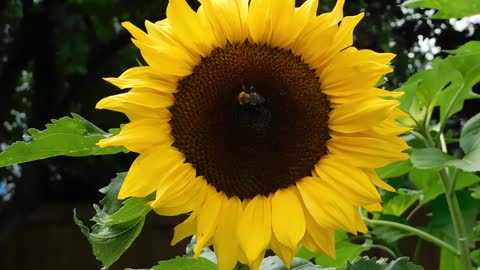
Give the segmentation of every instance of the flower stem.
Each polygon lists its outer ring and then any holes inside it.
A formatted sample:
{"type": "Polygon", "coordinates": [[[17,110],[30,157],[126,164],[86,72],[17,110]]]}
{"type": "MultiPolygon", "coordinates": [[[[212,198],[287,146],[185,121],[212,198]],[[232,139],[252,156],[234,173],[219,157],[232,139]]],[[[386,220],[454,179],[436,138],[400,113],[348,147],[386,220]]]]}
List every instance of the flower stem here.
{"type": "Polygon", "coordinates": [[[451,216],[453,227],[457,242],[457,245],[459,249],[459,256],[461,261],[462,269],[465,270],[471,270],[472,268],[470,253],[470,251],[467,240],[464,222],[459,205],[454,186],[451,185],[452,180],[447,173],[447,169],[440,170],[440,177],[442,181],[445,191],[446,198],[449,209],[451,216]]]}
{"type": "Polygon", "coordinates": [[[447,249],[455,255],[459,256],[460,254],[455,247],[444,241],[428,233],[408,225],[403,224],[395,222],[382,220],[374,220],[363,217],[363,220],[369,225],[380,225],[387,226],[400,229],[406,231],[410,232],[423,239],[427,241],[431,242],[440,247],[447,249]]]}
{"type": "MultiPolygon", "coordinates": [[[[458,253],[456,253],[460,258],[461,265],[463,270],[471,270],[472,268],[471,257],[463,218],[456,195],[455,189],[455,185],[456,171],[452,177],[449,173],[448,168],[440,170],[439,175],[443,185],[448,206],[451,218],[457,244],[458,253]]],[[[447,152],[445,140],[443,134],[441,134],[436,137],[440,140],[439,144],[442,151],[447,152]]],[[[425,142],[427,146],[434,146],[437,144],[432,138],[427,131],[428,136],[424,136],[428,139],[425,142]]]]}

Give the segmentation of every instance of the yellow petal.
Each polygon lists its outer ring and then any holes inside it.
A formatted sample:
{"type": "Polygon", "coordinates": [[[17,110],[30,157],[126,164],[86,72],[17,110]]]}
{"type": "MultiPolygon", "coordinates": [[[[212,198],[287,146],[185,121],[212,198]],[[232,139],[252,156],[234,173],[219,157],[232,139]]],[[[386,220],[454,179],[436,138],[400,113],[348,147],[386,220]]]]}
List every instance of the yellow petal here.
{"type": "Polygon", "coordinates": [[[238,239],[236,238],[237,224],[241,217],[243,211],[241,202],[238,197],[233,197],[223,202],[222,208],[218,218],[218,225],[214,237],[214,249],[218,259],[218,270],[230,270],[234,268],[237,263],[240,251],[240,247],[238,243],[238,239]]]}
{"type": "Polygon", "coordinates": [[[272,33],[272,23],[270,17],[269,11],[271,0],[251,0],[249,7],[247,22],[248,27],[251,41],[254,43],[262,44],[266,44],[270,40],[272,33]]]}
{"type": "Polygon", "coordinates": [[[394,188],[382,180],[373,169],[363,169],[363,170],[367,175],[372,183],[377,186],[385,190],[392,192],[396,192],[395,188],[394,188]]]}
{"type": "Polygon", "coordinates": [[[311,66],[316,68],[320,68],[324,65],[330,61],[332,53],[331,52],[331,45],[338,27],[335,25],[325,25],[312,32],[307,35],[299,36],[296,41],[291,50],[297,55],[301,55],[304,61],[311,66]]]}
{"type": "Polygon", "coordinates": [[[347,47],[351,46],[353,43],[353,31],[355,27],[360,21],[364,16],[364,15],[365,14],[361,13],[355,16],[347,16],[343,18],[340,24],[333,46],[336,50],[337,52],[342,50],[347,47]]]}
{"type": "Polygon", "coordinates": [[[244,210],[242,218],[240,220],[237,234],[240,245],[249,263],[253,263],[265,250],[270,242],[272,229],[271,216],[271,207],[270,202],[264,195],[258,195],[249,201],[244,210]]]}
{"type": "Polygon", "coordinates": [[[317,16],[316,15],[316,14],[318,6],[318,0],[306,0],[298,9],[297,7],[296,11],[300,18],[305,18],[301,20],[307,22],[308,22],[317,16]]]}
{"type": "Polygon", "coordinates": [[[328,228],[323,227],[318,224],[308,212],[309,211],[305,210],[305,215],[307,227],[306,232],[302,240],[302,244],[309,250],[313,252],[320,252],[325,254],[330,257],[335,258],[336,254],[335,243],[335,230],[328,228]]]}
{"type": "Polygon", "coordinates": [[[368,232],[368,229],[365,224],[360,214],[359,209],[358,207],[353,207],[353,214],[354,212],[353,219],[353,223],[355,227],[355,229],[359,232],[365,233],[368,232]]]}
{"type": "Polygon", "coordinates": [[[184,221],[178,225],[174,228],[174,234],[173,238],[170,245],[174,245],[186,238],[194,234],[195,234],[197,226],[197,216],[195,212],[194,212],[184,221]]]}
{"type": "Polygon", "coordinates": [[[404,150],[409,149],[409,147],[401,138],[395,137],[388,141],[383,139],[372,137],[358,137],[334,136],[327,142],[328,151],[332,154],[347,161],[352,165],[362,168],[377,168],[385,166],[395,161],[404,160],[409,158],[408,154],[400,152],[404,150]]]}
{"type": "Polygon", "coordinates": [[[320,178],[334,188],[338,193],[343,194],[350,200],[357,205],[369,204],[372,203],[379,202],[381,199],[374,185],[370,181],[366,174],[361,170],[345,163],[341,160],[329,157],[323,157],[315,166],[315,170],[320,178]]]}
{"type": "MultiPolygon", "coordinates": [[[[396,99],[397,99],[404,95],[406,93],[399,91],[392,91],[380,89],[376,88],[375,91],[377,96],[380,97],[392,97],[396,99]]],[[[408,115],[409,114],[406,114],[406,118],[408,115]]]]}
{"type": "Polygon", "coordinates": [[[383,208],[380,203],[375,203],[373,204],[365,205],[361,206],[366,210],[370,212],[379,212],[383,211],[383,208]]]}
{"type": "Polygon", "coordinates": [[[168,175],[168,172],[184,162],[185,158],[183,154],[175,150],[169,146],[158,146],[148,151],[140,154],[135,160],[131,166],[118,195],[118,199],[122,200],[128,197],[144,197],[149,195],[155,191],[166,175],[168,175]]]}
{"type": "Polygon", "coordinates": [[[383,75],[394,70],[390,67],[385,65],[372,62],[368,64],[369,63],[354,61],[352,59],[352,64],[348,66],[344,66],[335,69],[329,75],[319,74],[322,85],[322,91],[326,94],[336,96],[345,96],[349,94],[356,94],[364,88],[373,87],[383,75]],[[344,74],[349,74],[349,76],[345,76],[344,74]]]}
{"type": "Polygon", "coordinates": [[[206,16],[209,18],[211,24],[218,41],[223,45],[227,40],[233,43],[238,42],[242,42],[246,39],[247,35],[242,31],[243,24],[240,11],[236,1],[226,0],[203,0],[202,5],[205,9],[206,16]]]}
{"type": "Polygon", "coordinates": [[[153,44],[153,43],[149,36],[143,31],[128,21],[126,21],[121,24],[134,38],[144,43],[149,44],[153,44]]]}
{"type": "Polygon", "coordinates": [[[207,195],[208,185],[202,177],[192,179],[186,176],[185,180],[186,182],[181,191],[177,192],[173,189],[163,192],[163,188],[158,190],[156,200],[151,204],[157,214],[167,216],[174,216],[192,211],[201,207],[207,195]]]}
{"type": "Polygon", "coordinates": [[[398,120],[406,118],[410,118],[410,116],[406,113],[397,108],[395,108],[383,122],[376,126],[371,127],[370,131],[371,131],[378,134],[379,135],[397,136],[406,132],[407,132],[413,128],[402,126],[396,122],[398,121],[398,120]]]}
{"type": "Polygon", "coordinates": [[[250,270],[259,270],[261,264],[265,256],[265,251],[262,251],[256,259],[252,261],[247,264],[250,270]]]}
{"type": "MultiPolygon", "coordinates": [[[[317,31],[319,32],[323,32],[325,28],[332,27],[330,26],[335,26],[340,22],[343,17],[343,12],[344,0],[338,0],[332,12],[322,14],[316,17],[311,19],[305,27],[297,39],[297,43],[305,43],[305,38],[307,38],[313,34],[317,31]]],[[[316,15],[317,7],[319,2],[316,0],[315,6],[314,6],[311,14],[316,15]]]]}
{"type": "Polygon", "coordinates": [[[99,109],[108,109],[115,110],[115,108],[120,108],[126,105],[132,104],[149,108],[165,108],[173,105],[174,99],[171,94],[165,94],[150,92],[129,91],[125,93],[111,96],[104,98],[97,103],[96,108],[99,109]]]}
{"type": "Polygon", "coordinates": [[[194,249],[195,258],[199,257],[202,249],[204,248],[207,243],[213,236],[217,227],[219,213],[223,203],[227,200],[226,196],[216,191],[214,187],[210,187],[203,206],[198,209],[198,220],[196,236],[198,240],[194,249]]]}
{"type": "Polygon", "coordinates": [[[127,70],[117,78],[105,78],[105,80],[109,82],[122,89],[128,88],[143,87],[150,88],[164,92],[169,93],[173,93],[177,92],[177,78],[173,76],[160,74],[156,73],[151,67],[146,66],[142,67],[134,67],[127,70]]]}
{"type": "Polygon", "coordinates": [[[392,110],[399,105],[399,101],[395,100],[387,100],[376,98],[377,99],[372,99],[356,104],[345,104],[337,106],[331,111],[329,119],[329,128],[344,133],[351,133],[366,130],[373,126],[377,125],[386,119],[392,110]]]}
{"type": "Polygon", "coordinates": [[[183,46],[192,50],[204,57],[208,56],[214,47],[218,46],[216,39],[210,24],[204,14],[198,14],[192,10],[184,0],[170,0],[166,10],[168,21],[176,35],[177,38],[183,46]]]}
{"type": "Polygon", "coordinates": [[[298,201],[302,198],[298,198],[295,191],[289,190],[295,188],[290,186],[290,188],[277,190],[274,194],[270,196],[272,207],[272,230],[278,240],[281,244],[290,248],[297,247],[305,232],[305,220],[301,203],[298,201]]]}
{"type": "Polygon", "coordinates": [[[184,49],[179,48],[175,47],[171,47],[167,45],[159,46],[150,45],[134,39],[132,39],[133,44],[140,49],[142,56],[152,69],[160,73],[175,76],[185,76],[191,74],[196,63],[196,58],[192,58],[190,54],[186,53],[184,49]]]}
{"type": "Polygon", "coordinates": [[[344,229],[345,230],[356,234],[356,232],[351,219],[353,214],[352,209],[352,205],[344,200],[344,198],[326,185],[321,183],[321,179],[312,177],[306,177],[297,182],[297,187],[300,193],[306,208],[318,224],[319,224],[323,227],[344,229]]]}
{"type": "Polygon", "coordinates": [[[155,146],[160,145],[170,146],[174,140],[171,134],[171,127],[167,121],[156,119],[143,119],[141,120],[133,121],[123,126],[119,134],[105,139],[100,140],[97,144],[101,147],[119,146],[123,146],[131,151],[139,153],[145,152],[155,146]]]}
{"type": "Polygon", "coordinates": [[[274,253],[280,257],[287,267],[288,268],[290,268],[291,264],[292,261],[296,254],[298,249],[298,245],[294,246],[285,246],[281,243],[279,241],[275,236],[276,235],[272,234],[272,238],[270,243],[270,247],[274,253]]]}
{"type": "Polygon", "coordinates": [[[296,39],[300,32],[303,28],[305,22],[297,21],[295,11],[295,0],[277,0],[271,1],[270,8],[270,15],[272,27],[272,34],[268,43],[275,47],[289,48],[288,47],[292,42],[296,39]]]}

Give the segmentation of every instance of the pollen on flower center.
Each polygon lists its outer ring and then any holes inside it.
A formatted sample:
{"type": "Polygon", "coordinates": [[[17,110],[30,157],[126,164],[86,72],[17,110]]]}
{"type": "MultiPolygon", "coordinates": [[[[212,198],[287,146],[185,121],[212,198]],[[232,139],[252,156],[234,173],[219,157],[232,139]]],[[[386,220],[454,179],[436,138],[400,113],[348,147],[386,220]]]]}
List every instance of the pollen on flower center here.
{"type": "Polygon", "coordinates": [[[305,176],[310,176],[314,166],[326,152],[326,142],[329,138],[328,127],[329,99],[322,92],[319,78],[313,69],[303,62],[301,57],[293,55],[291,51],[246,42],[241,44],[228,44],[223,48],[216,48],[194,68],[193,73],[179,81],[178,91],[175,95],[175,103],[170,109],[172,116],[171,124],[174,144],[186,157],[186,161],[194,165],[198,175],[204,176],[207,182],[230,197],[237,196],[242,199],[252,198],[259,194],[267,195],[279,189],[288,187],[305,176]]]}

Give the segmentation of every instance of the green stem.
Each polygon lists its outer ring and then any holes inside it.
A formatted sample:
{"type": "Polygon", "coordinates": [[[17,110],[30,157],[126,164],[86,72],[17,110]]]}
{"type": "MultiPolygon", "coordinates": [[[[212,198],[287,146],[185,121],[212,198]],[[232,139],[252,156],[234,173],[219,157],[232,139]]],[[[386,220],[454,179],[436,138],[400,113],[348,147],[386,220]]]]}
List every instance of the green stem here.
{"type": "Polygon", "coordinates": [[[396,259],[397,257],[397,255],[389,248],[385,246],[376,244],[363,244],[362,247],[371,248],[382,250],[389,254],[392,258],[396,259]]]}
{"type": "MultiPolygon", "coordinates": [[[[471,270],[472,268],[471,257],[463,218],[456,195],[455,188],[455,184],[456,172],[452,178],[448,172],[448,168],[444,168],[439,173],[445,192],[445,194],[451,217],[456,240],[457,242],[457,248],[459,252],[458,256],[460,257],[461,264],[463,270],[471,270]]],[[[440,141],[440,148],[445,152],[447,151],[445,142],[443,134],[441,134],[437,137],[440,141]]],[[[431,136],[426,136],[427,139],[426,144],[429,145],[434,145],[437,144],[433,141],[431,136]]]]}
{"type": "Polygon", "coordinates": [[[456,248],[440,239],[430,234],[416,228],[403,224],[395,222],[382,220],[375,220],[369,219],[364,217],[363,220],[369,225],[380,225],[387,226],[399,229],[410,232],[423,239],[427,241],[431,242],[440,247],[447,249],[454,254],[458,256],[460,255],[456,248]]]}
{"type": "Polygon", "coordinates": [[[467,239],[464,221],[459,205],[458,200],[456,196],[455,187],[452,187],[451,181],[452,181],[447,173],[446,169],[440,171],[440,177],[442,181],[445,191],[446,198],[449,209],[451,216],[453,227],[457,242],[457,245],[459,249],[459,254],[463,270],[471,270],[472,268],[470,253],[470,251],[467,239]]]}

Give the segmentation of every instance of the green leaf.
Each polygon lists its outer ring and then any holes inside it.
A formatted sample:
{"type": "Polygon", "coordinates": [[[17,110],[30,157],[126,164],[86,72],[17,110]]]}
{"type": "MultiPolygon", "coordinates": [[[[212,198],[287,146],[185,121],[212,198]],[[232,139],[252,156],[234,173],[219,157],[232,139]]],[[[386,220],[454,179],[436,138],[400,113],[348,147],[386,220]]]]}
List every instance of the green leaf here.
{"type": "Polygon", "coordinates": [[[387,264],[387,259],[382,258],[377,260],[376,258],[361,257],[357,259],[351,263],[348,263],[344,269],[347,270],[424,270],[421,266],[416,265],[409,261],[408,257],[402,257],[395,260],[387,264]]]}
{"type": "Polygon", "coordinates": [[[478,113],[467,121],[464,125],[461,132],[461,138],[470,137],[470,136],[479,135],[480,133],[480,113],[478,113]]]}
{"type": "Polygon", "coordinates": [[[141,198],[130,198],[124,201],[120,204],[116,199],[120,188],[127,173],[121,173],[106,187],[100,190],[107,195],[101,200],[102,208],[96,205],[94,207],[97,213],[91,220],[96,223],[90,229],[79,220],[74,211],[74,220],[91,244],[94,255],[102,262],[105,267],[110,267],[129,247],[138,236],[142,229],[145,221],[145,217],[151,209],[144,204],[152,199],[151,197],[141,198]]]}
{"type": "Polygon", "coordinates": [[[116,177],[112,180],[108,186],[104,187],[99,190],[102,194],[105,194],[105,196],[100,202],[103,206],[102,211],[107,214],[110,215],[116,212],[122,207],[122,203],[116,198],[119,192],[127,173],[118,173],[116,177]]]}
{"type": "Polygon", "coordinates": [[[454,50],[445,50],[445,52],[455,55],[459,55],[466,54],[476,53],[480,52],[480,41],[470,41],[464,44],[460,47],[454,50]]]}
{"type": "Polygon", "coordinates": [[[438,169],[446,167],[454,167],[469,172],[480,171],[480,136],[471,136],[460,139],[460,144],[466,155],[461,159],[456,158],[444,152],[437,148],[412,149],[411,154],[411,160],[414,167],[420,169],[438,169]]]}
{"type": "Polygon", "coordinates": [[[456,160],[456,158],[445,153],[437,148],[429,148],[417,149],[413,148],[411,152],[410,158],[412,163],[415,168],[420,169],[437,169],[442,168],[447,166],[448,162],[456,160]]]}
{"type": "MultiPolygon", "coordinates": [[[[424,204],[434,199],[438,196],[444,193],[444,188],[442,183],[436,170],[425,170],[413,169],[409,175],[410,180],[414,183],[419,190],[422,190],[423,196],[421,203],[424,204]]],[[[459,190],[477,183],[480,182],[480,177],[473,173],[469,172],[457,171],[456,180],[455,190],[459,190]]]]}
{"type": "Polygon", "coordinates": [[[347,261],[351,261],[355,258],[359,256],[362,252],[367,250],[370,248],[351,243],[351,242],[346,233],[341,231],[336,231],[336,259],[331,258],[325,255],[320,255],[315,258],[315,263],[324,267],[336,267],[342,265],[344,265],[347,261]]]}
{"type": "Polygon", "coordinates": [[[478,265],[480,265],[480,249],[477,249],[471,252],[471,254],[472,260],[478,265]]]}
{"type": "Polygon", "coordinates": [[[469,190],[473,193],[471,193],[472,198],[476,199],[480,199],[480,186],[477,186],[472,188],[469,190]]]}
{"type": "Polygon", "coordinates": [[[401,176],[409,172],[412,167],[410,160],[401,160],[403,161],[398,161],[390,164],[384,167],[375,170],[380,178],[384,179],[401,176]]]}
{"type": "Polygon", "coordinates": [[[439,11],[431,17],[433,18],[438,19],[460,18],[475,15],[480,13],[480,2],[476,0],[458,0],[454,1],[446,0],[410,0],[403,3],[404,6],[414,8],[429,8],[436,9],[439,11]]]}
{"type": "MultiPolygon", "coordinates": [[[[460,111],[463,107],[465,100],[472,99],[476,99],[480,98],[480,95],[476,94],[472,91],[472,87],[480,81],[480,51],[475,52],[477,53],[461,54],[450,56],[444,60],[445,64],[449,68],[445,72],[455,72],[455,79],[452,79],[452,84],[440,93],[438,103],[440,107],[440,119],[443,123],[452,115],[460,111]]],[[[462,52],[462,47],[458,49],[462,52]]]]}
{"type": "Polygon", "coordinates": [[[299,249],[295,257],[301,258],[307,260],[312,260],[310,259],[314,258],[320,254],[311,251],[306,248],[302,245],[299,249]]]}
{"type": "Polygon", "coordinates": [[[437,169],[450,166],[451,167],[455,167],[468,172],[480,171],[480,112],[466,122],[462,130],[460,137],[460,145],[465,154],[463,158],[459,159],[447,154],[436,148],[411,149],[411,161],[414,167],[420,169],[437,169]]]}
{"type": "Polygon", "coordinates": [[[441,248],[440,255],[440,269],[438,270],[447,270],[458,269],[462,269],[462,266],[459,257],[454,254],[447,249],[443,248],[441,248]]]}
{"type": "MultiPolygon", "coordinates": [[[[452,232],[454,231],[450,214],[448,210],[448,205],[444,196],[440,196],[430,203],[432,210],[431,221],[427,228],[430,233],[439,238],[455,246],[456,242],[455,236],[452,232]]],[[[476,200],[472,198],[468,192],[464,191],[457,191],[456,193],[466,230],[467,235],[471,233],[477,221],[477,216],[480,211],[480,205],[476,200]]]]}
{"type": "Polygon", "coordinates": [[[28,142],[17,142],[13,144],[0,154],[0,167],[57,156],[61,155],[75,157],[93,155],[102,155],[113,154],[121,152],[128,152],[124,147],[116,147],[100,148],[95,144],[101,139],[106,138],[112,135],[100,129],[77,114],[72,114],[73,118],[68,117],[64,117],[57,120],[52,120],[52,124],[47,124],[45,130],[41,131],[34,129],[27,130],[31,136],[28,142]]]}
{"type": "Polygon", "coordinates": [[[286,266],[281,259],[277,256],[270,256],[263,259],[263,260],[260,266],[260,270],[289,270],[287,269],[294,270],[321,270],[319,269],[326,270],[335,270],[335,268],[323,268],[312,263],[304,259],[298,258],[294,258],[289,269],[286,266]]]}
{"type": "Polygon", "coordinates": [[[178,257],[165,261],[160,261],[158,265],[153,267],[153,270],[216,270],[217,266],[212,262],[204,258],[198,258],[198,259],[183,257],[178,257]]]}
{"type": "Polygon", "coordinates": [[[422,194],[422,191],[403,189],[399,189],[397,195],[392,198],[383,204],[384,209],[383,213],[389,215],[401,216],[404,212],[418,200],[422,194]]]}
{"type": "Polygon", "coordinates": [[[455,50],[449,51],[453,54],[445,59],[435,59],[431,69],[418,72],[409,78],[402,88],[395,91],[404,91],[405,95],[400,98],[401,103],[400,108],[406,111],[418,122],[423,122],[427,116],[431,114],[436,106],[440,106],[440,123],[444,124],[449,117],[458,112],[463,108],[465,100],[472,99],[478,99],[480,96],[471,90],[480,80],[480,54],[479,45],[475,43],[470,43],[455,50]]]}

